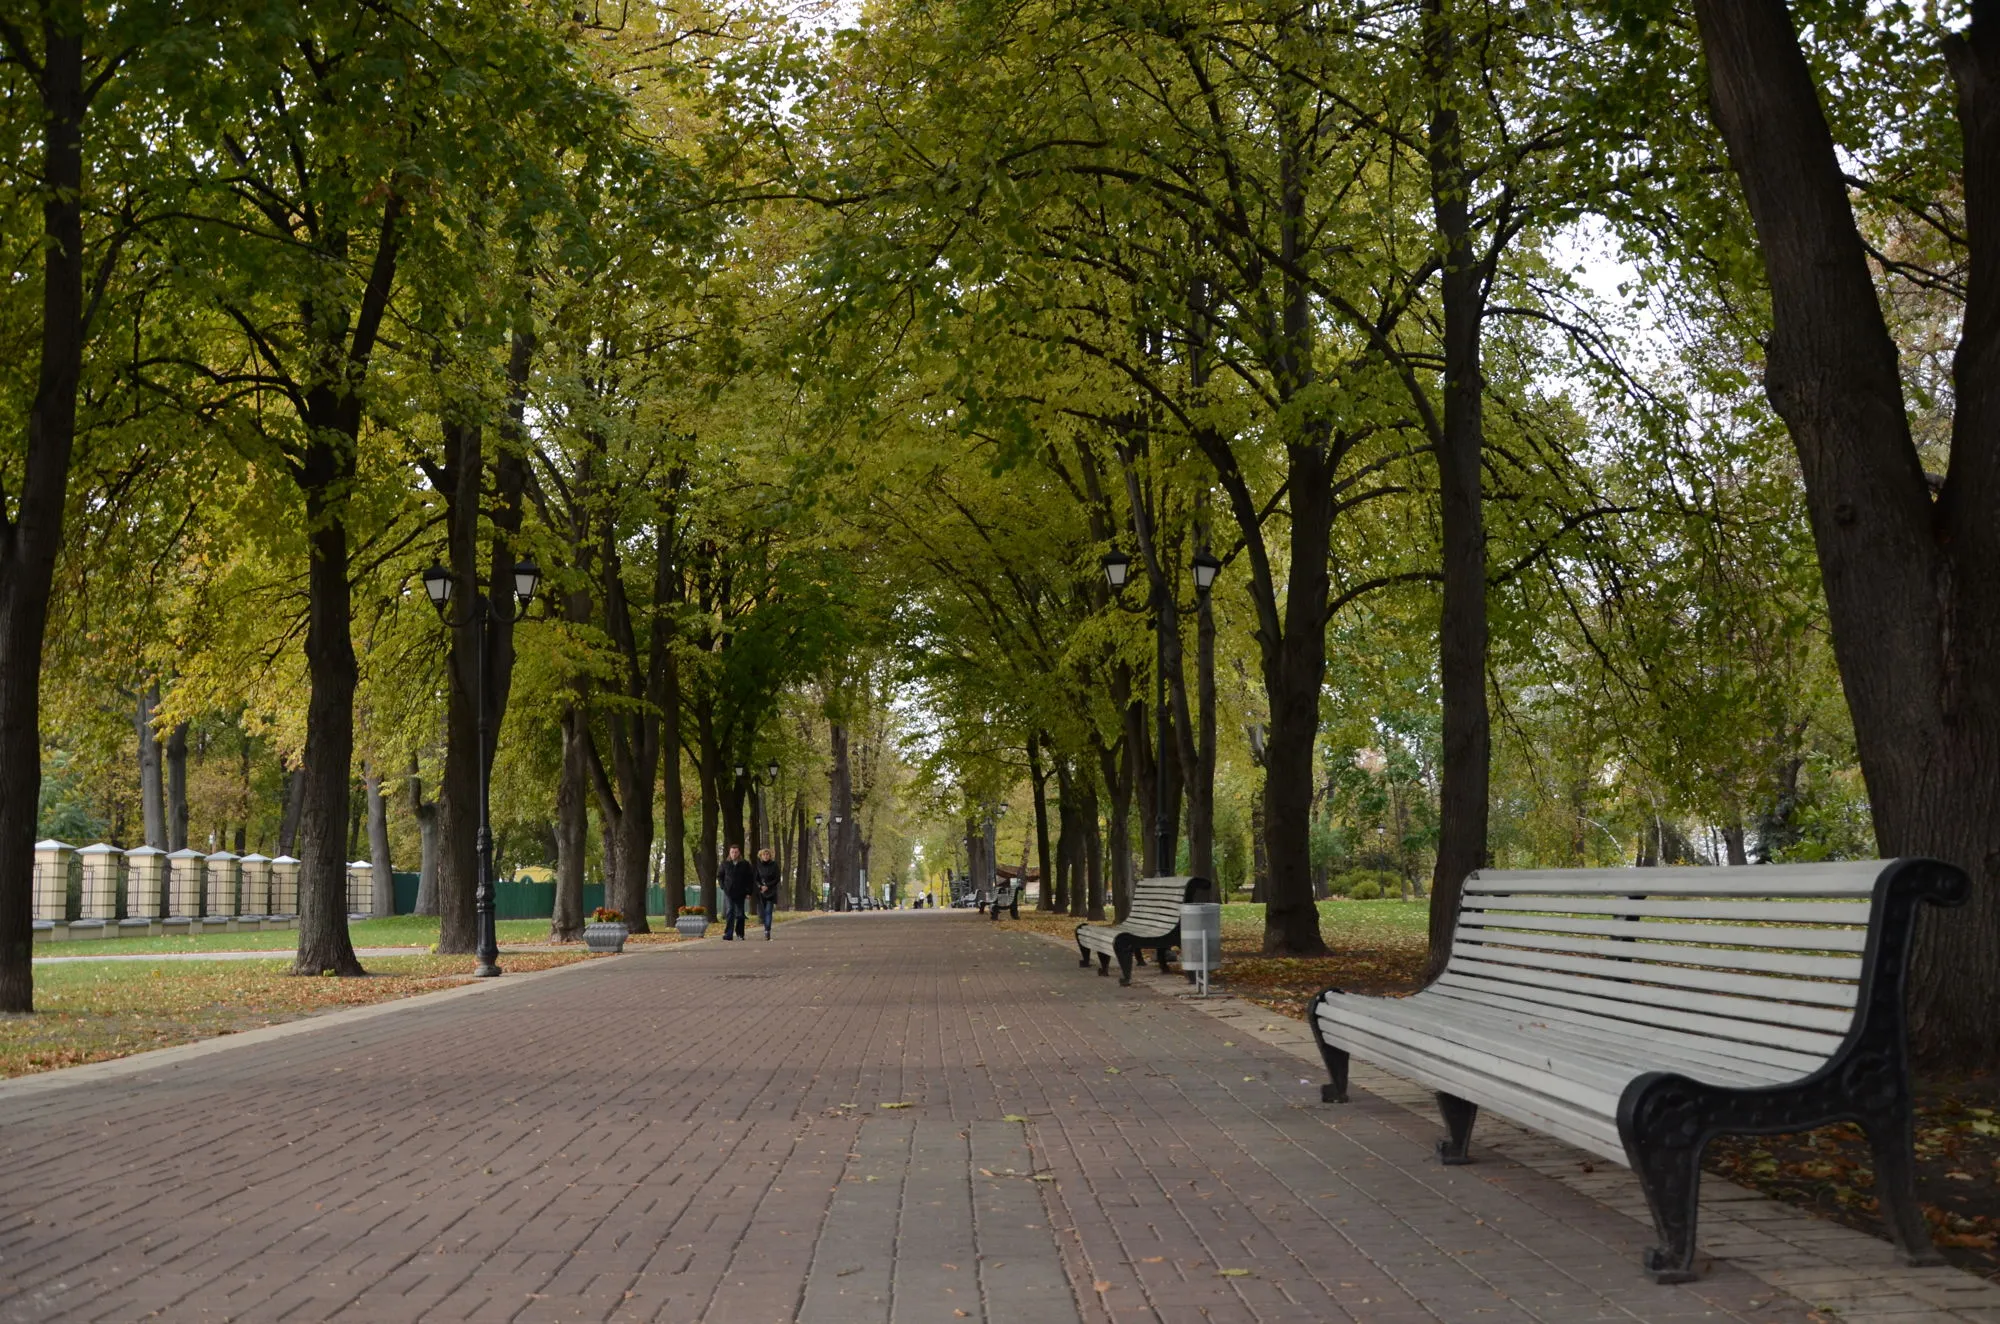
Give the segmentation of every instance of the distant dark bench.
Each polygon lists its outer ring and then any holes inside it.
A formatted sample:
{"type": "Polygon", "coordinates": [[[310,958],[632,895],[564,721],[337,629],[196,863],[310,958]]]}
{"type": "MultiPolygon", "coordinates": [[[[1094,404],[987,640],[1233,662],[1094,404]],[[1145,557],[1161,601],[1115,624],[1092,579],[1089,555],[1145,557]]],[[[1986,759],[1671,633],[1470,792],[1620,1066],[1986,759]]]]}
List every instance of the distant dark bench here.
{"type": "Polygon", "coordinates": [[[1350,1053],[1435,1089],[1449,1133],[1438,1149],[1445,1164],[1469,1162],[1468,1137],[1480,1106],[1635,1170],[1647,1198],[1661,1244],[1645,1252],[1645,1269],[1661,1283],[1692,1279],[1702,1151],[1715,1135],[1792,1133],[1844,1121],[1861,1124],[1873,1150],[1876,1192],[1890,1233],[1908,1264],[1939,1264],[1915,1193],[1904,990],[1917,904],[1962,905],[1968,878],[1951,865],[1918,859],[1743,868],[1480,871],[1466,881],[1447,967],[1438,979],[1408,999],[1364,997],[1327,989],[1311,1005],[1309,1019],[1332,1079],[1322,1097],[1346,1102],[1350,1053]]]}
{"type": "Polygon", "coordinates": [[[1212,890],[1209,881],[1201,877],[1153,877],[1136,881],[1127,918],[1117,925],[1081,924],[1075,932],[1083,967],[1089,967],[1093,953],[1098,959],[1100,975],[1108,975],[1109,961],[1115,955],[1120,965],[1122,985],[1129,985],[1135,956],[1143,964],[1142,948],[1154,948],[1161,973],[1166,973],[1167,953],[1180,944],[1180,906],[1185,903],[1207,901],[1212,890]]]}

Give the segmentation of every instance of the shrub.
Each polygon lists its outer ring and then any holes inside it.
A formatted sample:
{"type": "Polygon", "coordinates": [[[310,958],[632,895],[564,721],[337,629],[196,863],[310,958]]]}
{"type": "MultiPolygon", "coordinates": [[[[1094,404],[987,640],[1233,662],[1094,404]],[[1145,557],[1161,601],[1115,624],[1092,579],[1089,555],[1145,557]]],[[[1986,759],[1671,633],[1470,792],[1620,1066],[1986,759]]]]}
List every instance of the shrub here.
{"type": "Polygon", "coordinates": [[[683,906],[677,909],[677,916],[686,916],[705,917],[706,913],[705,908],[700,906],[683,906]]]}
{"type": "Polygon", "coordinates": [[[589,922],[596,923],[624,923],[624,917],[620,911],[601,906],[593,910],[589,918],[589,922]]]}
{"type": "Polygon", "coordinates": [[[1386,895],[1401,895],[1403,881],[1396,873],[1384,870],[1353,869],[1335,877],[1329,881],[1329,894],[1347,896],[1351,899],[1377,899],[1386,895]],[[1355,890],[1367,885],[1375,890],[1363,895],[1355,890]]]}

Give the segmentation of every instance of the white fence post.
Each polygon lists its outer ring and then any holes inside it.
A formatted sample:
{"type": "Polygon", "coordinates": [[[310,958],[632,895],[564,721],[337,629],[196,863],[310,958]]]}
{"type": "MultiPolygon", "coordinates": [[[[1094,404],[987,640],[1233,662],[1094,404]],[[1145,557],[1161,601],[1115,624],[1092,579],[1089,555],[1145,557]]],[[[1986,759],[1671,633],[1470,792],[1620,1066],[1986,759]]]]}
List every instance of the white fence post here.
{"type": "Polygon", "coordinates": [[[240,904],[244,914],[266,916],[282,913],[275,905],[272,890],[273,860],[258,853],[243,855],[238,862],[240,904]]]}
{"type": "Polygon", "coordinates": [[[298,913],[300,860],[288,855],[281,855],[270,862],[272,914],[296,918],[298,913]]]}
{"type": "Polygon", "coordinates": [[[55,839],[46,839],[35,844],[33,920],[58,925],[66,924],[69,918],[69,884],[74,847],[55,839]]]}

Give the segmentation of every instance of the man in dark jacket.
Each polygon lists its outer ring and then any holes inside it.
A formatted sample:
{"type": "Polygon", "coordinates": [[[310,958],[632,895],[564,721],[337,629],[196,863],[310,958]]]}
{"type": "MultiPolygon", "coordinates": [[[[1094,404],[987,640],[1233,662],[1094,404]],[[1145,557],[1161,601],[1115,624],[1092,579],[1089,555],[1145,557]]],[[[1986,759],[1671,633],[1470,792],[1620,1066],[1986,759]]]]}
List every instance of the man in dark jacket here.
{"type": "Polygon", "coordinates": [[[755,883],[754,900],[768,941],[772,936],[774,909],[781,883],[781,871],[769,847],[760,850],[758,859],[753,866],[755,883]]]}
{"type": "Polygon", "coordinates": [[[740,846],[731,844],[728,848],[727,857],[721,866],[718,882],[725,898],[725,941],[744,936],[746,904],[754,885],[754,872],[750,862],[743,858],[740,846]]]}

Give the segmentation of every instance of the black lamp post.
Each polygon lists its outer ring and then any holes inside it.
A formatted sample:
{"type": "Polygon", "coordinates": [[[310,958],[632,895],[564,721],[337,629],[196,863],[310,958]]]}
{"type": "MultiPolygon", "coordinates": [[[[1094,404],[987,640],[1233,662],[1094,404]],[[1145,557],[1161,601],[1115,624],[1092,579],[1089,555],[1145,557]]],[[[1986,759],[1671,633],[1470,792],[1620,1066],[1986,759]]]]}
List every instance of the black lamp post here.
{"type": "Polygon", "coordinates": [[[475,899],[478,932],[475,977],[495,977],[502,973],[498,965],[490,810],[489,716],[485,699],[487,630],[488,621],[511,623],[524,619],[539,583],[540,572],[532,558],[523,558],[512,570],[512,594],[496,594],[476,587],[469,612],[455,620],[449,610],[456,582],[450,571],[436,563],[421,575],[427,595],[448,628],[457,629],[470,625],[475,638],[473,701],[476,716],[478,785],[477,872],[475,899]]]}

